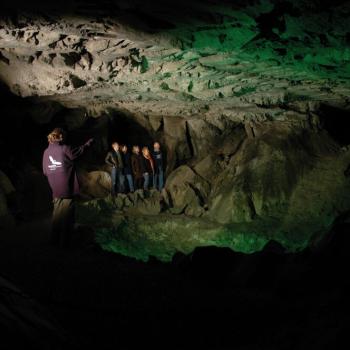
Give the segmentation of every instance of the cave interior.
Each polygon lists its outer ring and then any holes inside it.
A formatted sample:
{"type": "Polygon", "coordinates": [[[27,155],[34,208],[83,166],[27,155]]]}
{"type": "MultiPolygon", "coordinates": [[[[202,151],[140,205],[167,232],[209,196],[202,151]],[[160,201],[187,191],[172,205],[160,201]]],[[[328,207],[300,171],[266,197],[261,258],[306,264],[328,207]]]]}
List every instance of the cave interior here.
{"type": "Polygon", "coordinates": [[[350,60],[350,1],[212,0],[196,1],[78,0],[63,5],[36,0],[23,2],[16,0],[4,5],[0,18],[0,176],[0,349],[12,349],[16,346],[32,349],[76,349],[92,347],[101,349],[147,347],[178,349],[190,347],[217,349],[337,349],[346,340],[349,329],[349,280],[347,270],[350,216],[350,60]],[[93,137],[93,143],[75,163],[81,192],[76,201],[74,235],[69,250],[48,244],[53,206],[50,186],[42,170],[42,157],[47,145],[47,136],[56,126],[65,129],[65,144],[78,147],[93,137]],[[153,189],[110,195],[111,175],[105,157],[114,141],[131,147],[137,145],[152,148],[155,141],[161,144],[165,166],[165,187],[160,191],[153,189]]]}

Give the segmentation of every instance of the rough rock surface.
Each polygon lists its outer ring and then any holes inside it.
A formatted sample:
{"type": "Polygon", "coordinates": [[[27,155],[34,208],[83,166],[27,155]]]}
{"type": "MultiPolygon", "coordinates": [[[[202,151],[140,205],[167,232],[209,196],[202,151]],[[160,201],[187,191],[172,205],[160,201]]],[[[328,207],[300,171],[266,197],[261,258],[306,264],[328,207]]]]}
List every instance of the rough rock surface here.
{"type": "Polygon", "coordinates": [[[348,211],[350,207],[350,182],[346,171],[350,163],[350,149],[342,148],[323,131],[307,131],[302,128],[292,127],[288,124],[273,122],[265,125],[265,130],[258,136],[252,139],[246,137],[236,152],[229,155],[216,154],[205,157],[192,168],[186,164],[175,169],[167,179],[166,188],[161,198],[157,192],[152,191],[150,195],[145,195],[140,192],[142,207],[147,210],[140,210],[134,200],[130,200],[130,196],[120,195],[115,199],[110,198],[95,200],[82,204],[79,221],[97,227],[100,233],[102,244],[111,249],[142,258],[154,255],[167,260],[177,251],[188,253],[197,246],[213,244],[219,246],[229,246],[237,251],[250,252],[261,249],[270,239],[274,239],[293,252],[317,243],[330,228],[339,215],[348,211]]]}
{"type": "Polygon", "coordinates": [[[270,239],[275,239],[290,250],[298,250],[319,240],[337,217],[350,209],[349,167],[350,163],[350,139],[346,131],[349,125],[350,57],[348,25],[350,5],[342,2],[322,6],[300,0],[291,2],[265,0],[231,4],[225,1],[177,2],[165,8],[153,0],[145,7],[137,0],[129,0],[86,6],[74,2],[68,14],[52,9],[36,14],[22,12],[16,15],[2,15],[0,22],[0,79],[16,94],[25,98],[31,105],[29,113],[34,121],[44,127],[59,121],[79,139],[88,134],[95,136],[94,152],[79,163],[83,192],[92,200],[81,205],[80,220],[96,226],[105,247],[142,257],[154,254],[166,259],[177,250],[188,252],[198,245],[216,244],[247,252],[259,249],[270,239]],[[160,140],[167,156],[166,187],[161,196],[155,192],[120,195],[114,200],[107,196],[110,180],[102,158],[112,137],[130,144],[149,144],[156,139],[160,140]]]}
{"type": "Polygon", "coordinates": [[[179,2],[162,6],[157,2],[151,1],[144,7],[144,2],[132,0],[111,2],[89,6],[75,2],[67,15],[59,11],[60,7],[46,12],[44,8],[37,14],[22,12],[16,16],[3,14],[0,24],[0,76],[14,92],[22,96],[43,96],[70,106],[89,106],[91,111],[104,109],[107,105],[123,108],[133,112],[184,117],[198,115],[202,118],[223,115],[231,119],[274,117],[278,111],[263,109],[270,106],[297,105],[298,100],[320,101],[341,104],[348,104],[350,53],[348,43],[348,21],[350,9],[349,3],[323,7],[302,1],[284,2],[264,0],[246,5],[239,2],[234,5],[218,1],[179,2]]]}

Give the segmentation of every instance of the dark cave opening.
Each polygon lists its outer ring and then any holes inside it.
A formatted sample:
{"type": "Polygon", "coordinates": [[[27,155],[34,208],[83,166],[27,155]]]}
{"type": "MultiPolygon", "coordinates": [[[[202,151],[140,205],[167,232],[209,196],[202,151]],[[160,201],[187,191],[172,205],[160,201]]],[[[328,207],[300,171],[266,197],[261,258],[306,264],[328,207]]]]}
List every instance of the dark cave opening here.
{"type": "Polygon", "coordinates": [[[350,126],[350,110],[341,109],[333,106],[322,104],[319,111],[321,124],[324,129],[326,129],[330,136],[342,146],[350,145],[350,136],[349,132],[350,126]]]}
{"type": "Polygon", "coordinates": [[[41,168],[41,153],[47,145],[46,133],[47,131],[45,125],[35,123],[28,111],[32,108],[32,104],[28,100],[17,96],[10,92],[8,88],[0,84],[0,93],[2,105],[2,110],[1,115],[3,122],[0,132],[0,168],[4,170],[7,174],[14,179],[17,177],[13,174],[15,170],[22,171],[25,166],[29,164],[37,168],[41,168]]]}
{"type": "Polygon", "coordinates": [[[109,146],[113,141],[117,141],[118,143],[127,145],[130,150],[133,145],[137,145],[141,147],[146,146],[150,148],[155,140],[155,139],[148,130],[131,117],[126,115],[119,112],[111,113],[110,120],[110,124],[108,132],[108,136],[109,146]]]}

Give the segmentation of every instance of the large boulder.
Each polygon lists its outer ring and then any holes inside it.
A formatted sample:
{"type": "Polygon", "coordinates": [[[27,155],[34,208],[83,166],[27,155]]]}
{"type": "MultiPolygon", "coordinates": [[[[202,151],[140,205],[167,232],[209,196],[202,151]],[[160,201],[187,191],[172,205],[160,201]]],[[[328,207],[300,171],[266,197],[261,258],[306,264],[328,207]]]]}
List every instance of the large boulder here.
{"type": "Polygon", "coordinates": [[[251,222],[255,230],[260,230],[261,234],[267,234],[290,246],[305,246],[314,234],[322,235],[330,226],[339,213],[346,211],[350,204],[350,183],[344,174],[350,162],[350,150],[341,151],[334,141],[324,132],[307,131],[301,128],[281,125],[276,124],[261,129],[261,135],[245,141],[238,152],[230,159],[227,166],[214,181],[208,205],[207,217],[223,224],[251,222]]]}
{"type": "Polygon", "coordinates": [[[175,214],[179,214],[183,213],[190,216],[200,216],[204,213],[205,209],[204,205],[209,194],[210,186],[208,182],[193,171],[189,166],[184,165],[179,167],[171,173],[166,182],[166,189],[170,197],[171,205],[170,211],[175,214]]]}
{"type": "Polygon", "coordinates": [[[85,171],[81,171],[79,174],[79,181],[81,184],[81,191],[83,195],[92,198],[102,198],[107,196],[111,191],[111,179],[110,174],[106,171],[93,171],[89,172],[85,171]]]}
{"type": "Polygon", "coordinates": [[[215,147],[221,137],[221,133],[218,128],[202,119],[198,118],[189,118],[187,121],[188,134],[193,150],[194,156],[200,159],[208,155],[208,151],[215,147]]]}
{"type": "Polygon", "coordinates": [[[191,158],[193,154],[193,149],[192,151],[191,145],[187,136],[187,128],[186,119],[177,117],[165,117],[164,120],[164,137],[166,142],[167,160],[167,165],[168,171],[172,170],[178,165],[191,158]]]}

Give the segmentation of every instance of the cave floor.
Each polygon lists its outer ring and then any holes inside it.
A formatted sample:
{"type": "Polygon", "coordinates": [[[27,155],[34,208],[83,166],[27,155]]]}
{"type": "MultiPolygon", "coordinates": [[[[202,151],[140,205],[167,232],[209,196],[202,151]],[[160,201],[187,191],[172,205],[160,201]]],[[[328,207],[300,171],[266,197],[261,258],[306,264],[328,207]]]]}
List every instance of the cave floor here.
{"type": "Polygon", "coordinates": [[[210,264],[205,264],[205,269],[194,270],[177,263],[165,263],[152,259],[146,263],[90,247],[87,237],[76,237],[76,247],[64,250],[49,246],[46,241],[50,223],[46,216],[20,225],[14,230],[0,235],[0,258],[1,274],[51,310],[60,323],[79,344],[100,349],[127,349],[141,346],[183,349],[189,347],[219,349],[319,349],[337,348],[336,343],[347,335],[346,326],[350,322],[348,297],[349,285],[333,278],[329,272],[308,282],[306,277],[299,276],[286,283],[237,283],[229,273],[230,267],[213,263],[213,269],[208,268],[210,264]]]}

